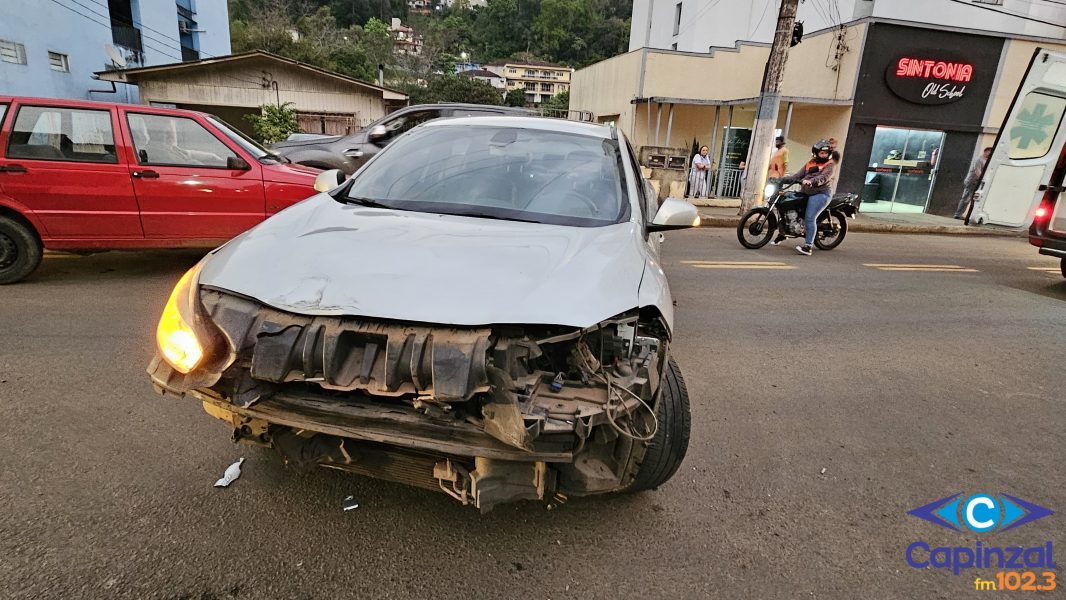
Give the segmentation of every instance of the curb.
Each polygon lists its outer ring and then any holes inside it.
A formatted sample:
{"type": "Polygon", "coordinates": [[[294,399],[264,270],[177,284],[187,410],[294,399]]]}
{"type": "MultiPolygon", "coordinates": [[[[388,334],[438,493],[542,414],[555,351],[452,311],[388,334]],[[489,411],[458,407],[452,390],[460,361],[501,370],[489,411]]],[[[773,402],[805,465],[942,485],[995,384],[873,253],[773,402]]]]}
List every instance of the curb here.
{"type": "MultiPolygon", "coordinates": [[[[873,223],[862,220],[849,220],[848,227],[850,231],[868,233],[932,234],[939,235],[1014,237],[1027,237],[1027,230],[994,229],[988,229],[980,227],[961,226],[914,225],[906,224],[884,223],[873,223]]],[[[722,228],[736,228],[740,220],[739,216],[733,217],[727,217],[701,214],[701,227],[722,228]]]]}

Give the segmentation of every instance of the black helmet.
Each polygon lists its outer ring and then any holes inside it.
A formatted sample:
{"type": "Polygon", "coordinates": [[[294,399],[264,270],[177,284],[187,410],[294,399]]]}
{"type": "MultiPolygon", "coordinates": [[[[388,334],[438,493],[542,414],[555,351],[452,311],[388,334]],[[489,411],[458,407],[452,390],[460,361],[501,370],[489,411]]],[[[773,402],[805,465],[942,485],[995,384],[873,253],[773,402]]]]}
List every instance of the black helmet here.
{"type": "Polygon", "coordinates": [[[824,151],[831,155],[832,151],[830,144],[825,140],[823,139],[816,142],[812,147],[812,153],[816,162],[827,162],[831,156],[827,156],[824,160],[819,156],[819,152],[824,151]]]}

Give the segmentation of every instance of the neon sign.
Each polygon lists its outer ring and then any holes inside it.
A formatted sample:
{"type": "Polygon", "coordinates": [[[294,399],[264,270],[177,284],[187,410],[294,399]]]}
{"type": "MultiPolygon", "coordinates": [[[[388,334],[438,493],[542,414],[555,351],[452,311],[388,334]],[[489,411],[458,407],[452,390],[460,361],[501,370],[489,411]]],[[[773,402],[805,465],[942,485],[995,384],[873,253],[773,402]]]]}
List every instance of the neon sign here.
{"type": "Polygon", "coordinates": [[[906,54],[898,56],[886,65],[885,74],[887,87],[896,95],[912,103],[930,105],[951,103],[961,100],[966,97],[967,88],[974,84],[975,73],[974,64],[952,53],[939,50],[912,50],[906,54]]]}
{"type": "Polygon", "coordinates": [[[973,65],[968,63],[942,61],[905,57],[898,59],[895,76],[900,77],[932,78],[962,83],[971,81],[973,74],[973,65]]]}

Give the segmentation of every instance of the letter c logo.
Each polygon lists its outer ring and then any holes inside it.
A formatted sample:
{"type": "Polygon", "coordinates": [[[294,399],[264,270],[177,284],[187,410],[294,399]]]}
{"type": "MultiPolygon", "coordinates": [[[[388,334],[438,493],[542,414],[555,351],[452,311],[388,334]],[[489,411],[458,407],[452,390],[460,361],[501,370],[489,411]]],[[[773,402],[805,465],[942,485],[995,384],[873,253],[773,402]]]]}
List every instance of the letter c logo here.
{"type": "Polygon", "coordinates": [[[971,530],[977,532],[988,531],[995,528],[1000,518],[1000,508],[995,499],[988,495],[978,494],[969,498],[964,505],[964,520],[967,527],[971,530]]]}

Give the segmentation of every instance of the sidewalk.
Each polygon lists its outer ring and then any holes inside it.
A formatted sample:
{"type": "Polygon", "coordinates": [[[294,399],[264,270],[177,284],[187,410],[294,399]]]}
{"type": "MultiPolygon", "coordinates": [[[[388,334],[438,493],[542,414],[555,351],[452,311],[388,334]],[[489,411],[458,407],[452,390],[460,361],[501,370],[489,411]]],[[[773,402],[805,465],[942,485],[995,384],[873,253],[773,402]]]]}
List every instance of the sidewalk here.
{"type": "MultiPolygon", "coordinates": [[[[899,233],[954,235],[980,235],[1022,237],[1027,236],[1027,229],[1014,229],[991,226],[967,226],[961,220],[922,213],[903,214],[891,213],[860,213],[853,219],[848,221],[849,230],[856,232],[899,233]]],[[[738,207],[707,206],[707,199],[697,199],[697,205],[701,218],[701,226],[735,228],[739,222],[738,207]]],[[[739,207],[739,201],[733,199],[732,203],[739,207]]],[[[713,203],[725,203],[731,201],[726,200],[713,203]]]]}

